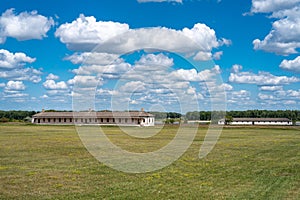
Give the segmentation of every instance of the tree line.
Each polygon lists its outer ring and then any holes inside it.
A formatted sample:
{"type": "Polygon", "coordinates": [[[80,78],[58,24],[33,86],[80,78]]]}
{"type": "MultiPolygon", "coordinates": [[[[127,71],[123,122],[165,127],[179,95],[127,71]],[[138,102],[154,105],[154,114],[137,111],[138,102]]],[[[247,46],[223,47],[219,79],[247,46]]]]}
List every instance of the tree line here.
{"type": "Polygon", "coordinates": [[[4,111],[0,110],[0,122],[4,122],[15,121],[26,121],[30,119],[33,115],[37,113],[36,111],[14,111],[16,110],[10,111],[4,111]]]}

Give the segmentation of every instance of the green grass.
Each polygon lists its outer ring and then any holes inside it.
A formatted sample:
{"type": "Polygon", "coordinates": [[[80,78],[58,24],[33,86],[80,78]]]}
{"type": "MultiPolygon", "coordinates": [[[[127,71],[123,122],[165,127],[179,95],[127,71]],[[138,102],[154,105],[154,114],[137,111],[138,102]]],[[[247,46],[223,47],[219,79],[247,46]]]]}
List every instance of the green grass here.
{"type": "MultiPolygon", "coordinates": [[[[185,154],[171,165],[161,170],[149,173],[139,174],[128,174],[114,170],[102,164],[91,156],[83,146],[73,126],[31,126],[19,124],[11,125],[0,125],[0,199],[300,199],[300,129],[293,127],[272,127],[264,128],[256,127],[234,128],[228,127],[224,129],[220,139],[211,153],[204,159],[198,159],[199,150],[206,132],[207,127],[200,127],[193,143],[185,154]]],[[[153,151],[167,144],[173,138],[177,128],[176,126],[167,126],[159,134],[147,139],[132,138],[121,132],[119,128],[113,127],[103,127],[111,141],[128,151],[141,152],[153,151]]],[[[138,128],[134,131],[146,132],[147,128],[138,128]]]]}

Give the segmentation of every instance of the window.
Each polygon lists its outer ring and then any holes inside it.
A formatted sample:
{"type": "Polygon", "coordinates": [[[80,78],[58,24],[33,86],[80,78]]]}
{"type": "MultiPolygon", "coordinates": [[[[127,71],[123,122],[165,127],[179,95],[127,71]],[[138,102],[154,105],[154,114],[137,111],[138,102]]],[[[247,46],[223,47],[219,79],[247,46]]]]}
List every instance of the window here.
{"type": "Polygon", "coordinates": [[[61,122],[61,118],[59,118],[59,122],[61,122]]]}
{"type": "Polygon", "coordinates": [[[119,123],[121,123],[121,119],[119,119],[119,123]]]}
{"type": "Polygon", "coordinates": [[[113,118],[113,123],[115,123],[115,118],[113,118]]]}
{"type": "Polygon", "coordinates": [[[38,123],[40,123],[40,119],[38,119],[38,123]]]}
{"type": "Polygon", "coordinates": [[[64,122],[66,122],[66,118],[64,118],[64,122]]]}
{"type": "Polygon", "coordinates": [[[48,122],[50,123],[50,118],[48,118],[48,122]]]}
{"type": "Polygon", "coordinates": [[[56,122],[56,119],[54,117],[53,122],[56,122]]]}
{"type": "Polygon", "coordinates": [[[127,121],[129,120],[125,119],[125,123],[127,123],[127,121]]]}
{"type": "Polygon", "coordinates": [[[107,117],[107,122],[109,122],[109,119],[107,117]]]}
{"type": "Polygon", "coordinates": [[[83,123],[83,119],[81,119],[81,123],[83,123]]]}
{"type": "Polygon", "coordinates": [[[78,120],[76,118],[75,120],[76,124],[78,120]]]}
{"type": "Polygon", "coordinates": [[[103,123],[103,118],[101,118],[101,122],[103,123]]]}
{"type": "Polygon", "coordinates": [[[87,119],[85,119],[85,123],[87,123],[87,119]]]}
{"type": "Polygon", "coordinates": [[[89,119],[89,122],[91,122],[91,119],[89,119]]]}
{"type": "Polygon", "coordinates": [[[72,122],[72,118],[70,118],[70,122],[72,122]]]}

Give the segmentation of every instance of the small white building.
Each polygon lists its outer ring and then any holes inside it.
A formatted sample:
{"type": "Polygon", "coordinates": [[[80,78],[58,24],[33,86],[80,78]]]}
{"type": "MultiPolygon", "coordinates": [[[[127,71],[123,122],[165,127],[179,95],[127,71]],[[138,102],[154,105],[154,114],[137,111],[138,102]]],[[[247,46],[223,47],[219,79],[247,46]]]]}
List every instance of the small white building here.
{"type": "Polygon", "coordinates": [[[93,111],[85,112],[47,112],[43,111],[37,114],[33,115],[32,119],[32,123],[37,124],[45,124],[53,125],[51,124],[64,125],[76,124],[83,125],[109,125],[132,126],[154,126],[155,118],[152,114],[146,112],[142,111],[126,112],[112,112],[108,111],[104,112],[97,112],[93,111]]]}
{"type": "MultiPolygon", "coordinates": [[[[233,118],[232,123],[231,121],[230,125],[292,125],[292,121],[290,119],[286,118],[233,118]]],[[[222,119],[218,121],[219,126],[220,125],[225,125],[225,119],[222,119]]]]}

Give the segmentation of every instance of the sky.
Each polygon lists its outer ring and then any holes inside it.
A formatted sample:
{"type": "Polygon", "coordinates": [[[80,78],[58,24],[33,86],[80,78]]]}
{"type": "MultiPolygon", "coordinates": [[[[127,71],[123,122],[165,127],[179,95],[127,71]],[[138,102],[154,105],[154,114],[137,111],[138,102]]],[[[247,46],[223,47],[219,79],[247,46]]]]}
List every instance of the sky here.
{"type": "Polygon", "coordinates": [[[188,111],[205,110],[237,110],[260,109],[277,110],[300,109],[300,0],[128,0],[115,1],[111,0],[53,0],[48,2],[35,0],[2,0],[0,6],[0,110],[34,110],[39,111],[43,109],[70,110],[85,110],[91,108],[97,110],[138,110],[143,107],[148,111],[171,111],[184,113],[188,111]]]}

